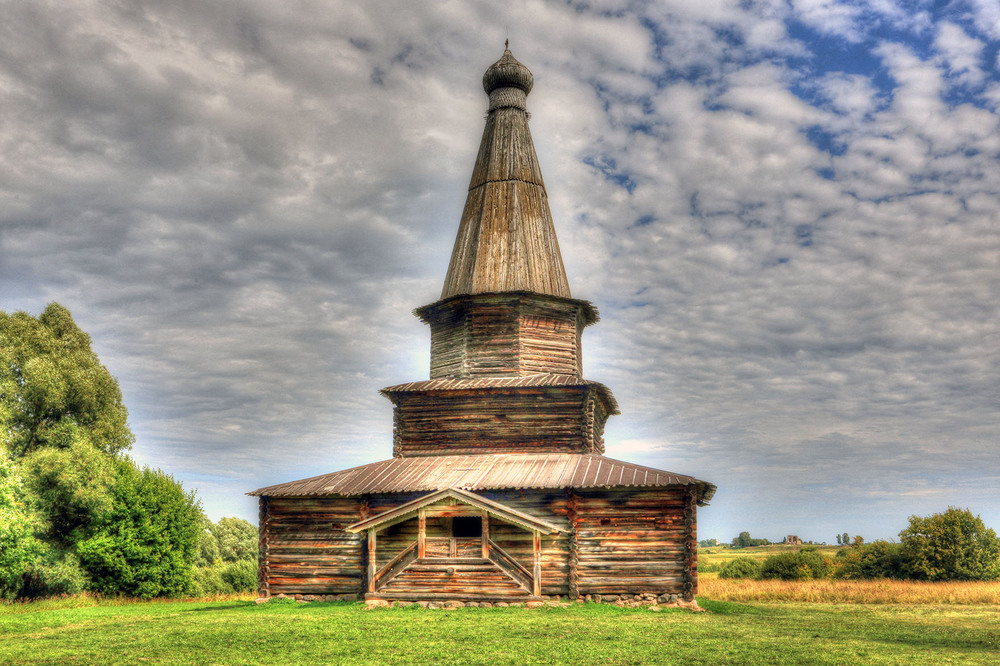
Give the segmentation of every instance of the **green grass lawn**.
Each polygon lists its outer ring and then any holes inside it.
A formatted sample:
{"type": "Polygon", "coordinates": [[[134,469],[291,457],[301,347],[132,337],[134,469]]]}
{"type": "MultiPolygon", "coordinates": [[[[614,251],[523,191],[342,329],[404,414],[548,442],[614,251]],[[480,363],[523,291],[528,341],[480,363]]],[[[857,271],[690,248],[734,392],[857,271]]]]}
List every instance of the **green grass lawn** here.
{"type": "Polygon", "coordinates": [[[1000,663],[1000,609],[994,606],[970,606],[725,603],[699,599],[705,611],[625,609],[607,605],[576,605],[568,608],[427,610],[420,607],[365,610],[362,604],[271,602],[259,606],[247,601],[130,603],[71,608],[54,603],[0,607],[0,663],[134,663],[138,662],[220,664],[243,663],[452,663],[456,664],[557,663],[641,664],[645,663],[826,664],[1000,663]]]}

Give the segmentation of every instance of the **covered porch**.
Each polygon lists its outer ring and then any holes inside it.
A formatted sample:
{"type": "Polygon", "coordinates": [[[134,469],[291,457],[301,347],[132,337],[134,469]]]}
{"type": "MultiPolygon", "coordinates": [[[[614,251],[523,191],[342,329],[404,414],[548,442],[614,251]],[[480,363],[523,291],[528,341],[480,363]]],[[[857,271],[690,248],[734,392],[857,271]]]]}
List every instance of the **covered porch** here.
{"type": "Polygon", "coordinates": [[[366,598],[410,600],[452,599],[465,600],[518,600],[541,596],[541,536],[563,531],[560,527],[474,493],[456,488],[436,491],[391,510],[345,527],[348,532],[367,535],[367,567],[365,581],[366,598]],[[491,537],[491,531],[503,524],[513,526],[530,534],[532,559],[526,562],[512,556],[491,537]]]}

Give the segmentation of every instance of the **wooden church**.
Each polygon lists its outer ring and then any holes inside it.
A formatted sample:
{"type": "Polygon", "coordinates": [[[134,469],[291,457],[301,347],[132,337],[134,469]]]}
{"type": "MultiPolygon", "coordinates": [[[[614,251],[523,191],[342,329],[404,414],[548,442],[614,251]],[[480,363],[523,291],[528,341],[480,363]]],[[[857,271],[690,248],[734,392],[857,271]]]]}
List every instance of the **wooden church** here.
{"type": "Polygon", "coordinates": [[[619,411],[609,388],[583,378],[581,338],[584,328],[599,321],[594,305],[571,296],[528,123],[526,101],[534,77],[508,50],[484,74],[483,85],[489,97],[488,116],[441,299],[414,312],[431,330],[430,378],[382,389],[394,406],[392,459],[256,490],[260,508],[259,594],[264,598],[277,595],[421,601],[516,602],[548,597],[652,598],[693,601],[697,588],[696,511],[712,497],[716,486],[695,478],[605,457],[602,436],[606,419],[619,411]]]}

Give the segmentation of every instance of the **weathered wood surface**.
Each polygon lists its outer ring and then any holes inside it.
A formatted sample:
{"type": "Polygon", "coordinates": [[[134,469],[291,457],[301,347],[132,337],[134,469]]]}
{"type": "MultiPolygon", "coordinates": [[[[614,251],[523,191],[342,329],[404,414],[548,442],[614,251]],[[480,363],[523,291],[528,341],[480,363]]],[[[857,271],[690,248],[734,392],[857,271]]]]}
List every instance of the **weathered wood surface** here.
{"type": "Polygon", "coordinates": [[[501,547],[490,540],[489,545],[488,558],[503,570],[523,587],[525,591],[533,589],[533,574],[518,561],[505,552],[501,547]]]}
{"type": "MultiPolygon", "coordinates": [[[[693,597],[697,590],[696,531],[693,495],[685,488],[634,490],[510,490],[482,492],[482,496],[565,528],[565,532],[538,537],[539,594],[548,595],[667,593],[693,597]]],[[[358,593],[366,589],[370,580],[367,536],[347,533],[342,528],[360,519],[363,513],[373,516],[416,498],[419,492],[357,498],[261,498],[261,590],[273,594],[313,593],[318,594],[358,593]]],[[[452,580],[434,568],[418,567],[419,575],[407,573],[417,561],[436,562],[482,560],[482,537],[452,537],[450,521],[457,515],[477,515],[466,506],[447,502],[422,508],[426,529],[425,552],[419,559],[419,514],[377,533],[374,566],[394,581],[404,575],[412,584],[397,583],[394,590],[403,590],[413,598],[458,598],[458,586],[484,584],[483,593],[476,598],[506,598],[515,592],[474,568],[452,580]],[[404,566],[395,566],[406,557],[407,548],[414,557],[404,566]],[[441,582],[441,596],[434,593],[432,586],[441,582]]],[[[535,539],[532,532],[500,520],[490,519],[487,524],[491,564],[524,594],[530,594],[535,568],[535,539]]]]}
{"type": "Polygon", "coordinates": [[[695,562],[691,560],[688,546],[693,528],[684,513],[690,508],[690,494],[684,489],[595,493],[580,491],[576,493],[576,528],[579,594],[623,594],[648,593],[691,594],[686,584],[696,580],[695,562]]]}
{"type": "Polygon", "coordinates": [[[462,294],[522,290],[568,297],[570,292],[538,163],[528,125],[528,115],[524,108],[504,106],[491,109],[488,115],[441,298],[462,294]]]}
{"type": "Polygon", "coordinates": [[[523,586],[495,563],[487,559],[475,558],[429,558],[416,560],[377,591],[378,598],[423,600],[428,599],[499,600],[525,597],[527,593],[523,586]]]}
{"type": "Polygon", "coordinates": [[[261,574],[269,594],[336,594],[361,593],[365,570],[363,536],[347,533],[342,528],[360,519],[362,502],[357,498],[262,498],[261,504],[264,509],[262,538],[266,538],[266,555],[261,574]]]}
{"type": "Polygon", "coordinates": [[[595,388],[590,386],[544,386],[398,393],[394,395],[394,456],[452,455],[508,452],[603,453],[603,431],[607,416],[600,400],[594,399],[595,388]]]}
{"type": "Polygon", "coordinates": [[[431,325],[431,378],[467,378],[485,376],[529,375],[543,373],[582,376],[581,332],[592,317],[585,302],[531,294],[503,293],[461,297],[427,307],[420,311],[422,318],[431,325]]]}

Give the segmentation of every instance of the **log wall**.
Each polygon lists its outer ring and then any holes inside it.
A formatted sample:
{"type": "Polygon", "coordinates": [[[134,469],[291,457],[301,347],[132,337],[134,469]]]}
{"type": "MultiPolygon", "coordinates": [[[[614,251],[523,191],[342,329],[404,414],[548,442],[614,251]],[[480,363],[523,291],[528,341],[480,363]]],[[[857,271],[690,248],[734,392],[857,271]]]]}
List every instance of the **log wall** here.
{"type": "Polygon", "coordinates": [[[364,552],[363,535],[355,535],[342,530],[348,525],[361,519],[362,503],[359,498],[262,498],[263,513],[261,534],[262,584],[262,596],[281,594],[342,594],[361,593],[364,570],[362,565],[364,552]]]}
{"type": "Polygon", "coordinates": [[[571,300],[520,294],[490,294],[459,298],[426,312],[424,317],[431,327],[431,379],[516,376],[544,373],[582,376],[581,334],[586,323],[581,304],[571,300]]]}
{"type": "MultiPolygon", "coordinates": [[[[482,496],[560,526],[566,531],[541,537],[541,594],[575,597],[590,594],[676,594],[692,600],[697,590],[697,541],[694,496],[685,488],[641,490],[499,490],[478,492],[482,496]]],[[[411,501],[425,493],[399,493],[364,497],[261,498],[260,577],[261,596],[280,594],[362,594],[366,586],[368,555],[365,535],[345,532],[343,527],[411,501]]],[[[488,537],[529,572],[534,564],[532,532],[491,517],[488,537]]],[[[405,520],[377,533],[376,566],[381,569],[417,539],[417,518],[405,520]]],[[[498,599],[523,594],[484,565],[470,565],[458,573],[470,586],[480,579],[498,599]]],[[[430,506],[426,521],[428,538],[451,536],[451,517],[471,514],[465,504],[430,506]]],[[[394,586],[402,597],[440,578],[442,572],[425,566],[394,586]]],[[[473,540],[458,556],[475,557],[473,540]]],[[[446,593],[454,595],[462,585],[448,584],[446,593]]],[[[486,598],[479,593],[468,598],[486,598]]]]}
{"type": "Polygon", "coordinates": [[[394,394],[394,456],[447,455],[498,452],[527,453],[540,452],[591,453],[604,451],[601,436],[607,416],[599,400],[590,399],[593,389],[586,386],[545,386],[496,389],[433,391],[394,394]]]}
{"type": "Polygon", "coordinates": [[[575,512],[578,586],[579,594],[635,594],[639,593],[678,594],[691,599],[696,591],[696,537],[692,496],[685,488],[613,492],[576,491],[575,512]]]}

